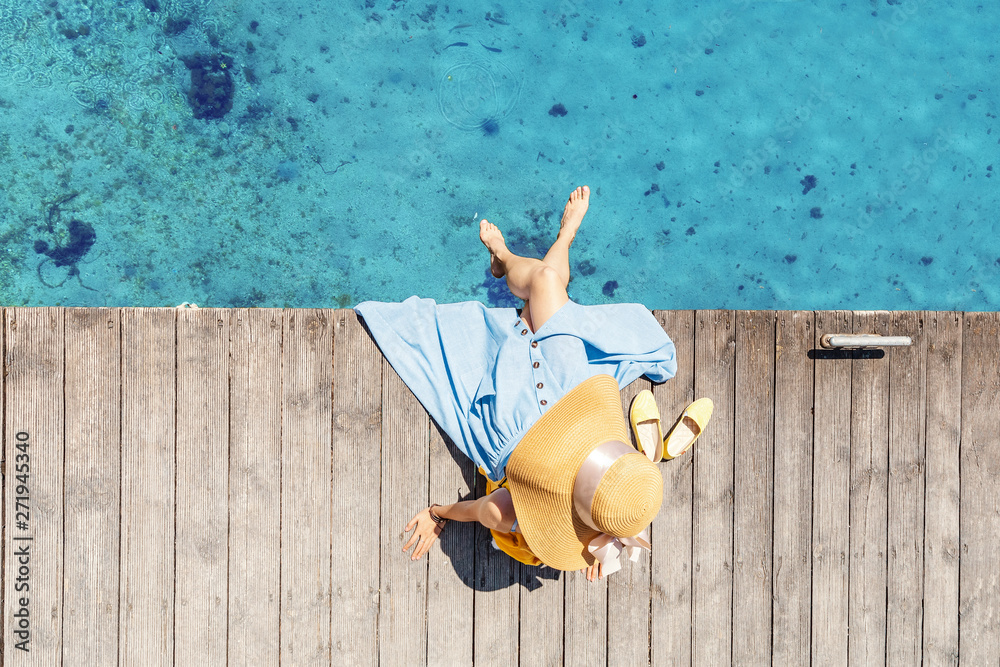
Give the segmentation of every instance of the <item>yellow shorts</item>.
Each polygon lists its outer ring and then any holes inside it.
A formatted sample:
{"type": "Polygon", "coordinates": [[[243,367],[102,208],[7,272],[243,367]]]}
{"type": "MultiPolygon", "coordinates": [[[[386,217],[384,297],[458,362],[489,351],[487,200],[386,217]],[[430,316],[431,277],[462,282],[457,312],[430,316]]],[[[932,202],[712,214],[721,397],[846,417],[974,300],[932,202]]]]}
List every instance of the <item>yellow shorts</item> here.
{"type": "MultiPolygon", "coordinates": [[[[499,549],[518,561],[527,565],[538,566],[544,564],[531,551],[521,533],[504,532],[491,530],[494,542],[499,549]]],[[[478,471],[486,477],[487,485],[487,495],[502,487],[506,489],[506,478],[497,483],[490,480],[481,467],[478,471]]]]}

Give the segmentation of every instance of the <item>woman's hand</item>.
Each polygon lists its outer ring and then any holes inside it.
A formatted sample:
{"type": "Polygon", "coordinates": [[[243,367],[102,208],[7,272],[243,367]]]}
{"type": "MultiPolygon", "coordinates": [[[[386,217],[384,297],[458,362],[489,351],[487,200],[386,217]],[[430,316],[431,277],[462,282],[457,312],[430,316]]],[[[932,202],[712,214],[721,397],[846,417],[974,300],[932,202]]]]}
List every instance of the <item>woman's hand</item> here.
{"type": "Polygon", "coordinates": [[[600,578],[603,578],[603,573],[600,561],[595,560],[594,563],[587,568],[580,570],[581,573],[587,573],[587,580],[592,582],[600,578]]]}
{"type": "Polygon", "coordinates": [[[411,560],[419,560],[427,551],[440,534],[444,524],[438,524],[430,517],[430,508],[426,508],[414,516],[405,528],[404,533],[417,528],[402,549],[405,552],[416,543],[416,548],[411,555],[411,560]]]}

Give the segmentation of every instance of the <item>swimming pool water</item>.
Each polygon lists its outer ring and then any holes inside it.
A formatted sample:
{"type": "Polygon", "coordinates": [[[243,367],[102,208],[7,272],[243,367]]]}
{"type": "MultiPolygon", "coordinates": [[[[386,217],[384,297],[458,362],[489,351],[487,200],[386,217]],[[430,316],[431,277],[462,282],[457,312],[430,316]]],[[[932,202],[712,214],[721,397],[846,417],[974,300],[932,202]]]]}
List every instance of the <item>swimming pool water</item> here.
{"type": "Polygon", "coordinates": [[[444,302],[473,299],[497,306],[517,303],[489,273],[476,222],[484,216],[501,227],[513,251],[540,256],[554,238],[565,197],[579,184],[592,186],[592,206],[573,247],[571,297],[585,304],[635,300],[650,308],[925,309],[996,310],[1000,301],[998,65],[1000,6],[978,1],[872,0],[850,3],[760,0],[697,5],[677,2],[439,2],[371,0],[326,3],[226,0],[0,0],[0,305],[163,305],[345,307],[367,299],[400,300],[415,293],[444,302]]]}

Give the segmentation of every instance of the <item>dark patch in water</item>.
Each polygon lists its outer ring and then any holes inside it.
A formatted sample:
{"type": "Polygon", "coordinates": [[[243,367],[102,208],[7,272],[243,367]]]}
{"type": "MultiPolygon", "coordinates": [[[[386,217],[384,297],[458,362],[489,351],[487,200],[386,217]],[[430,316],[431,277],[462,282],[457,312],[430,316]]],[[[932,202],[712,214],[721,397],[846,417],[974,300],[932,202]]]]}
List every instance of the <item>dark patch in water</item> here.
{"type": "Polygon", "coordinates": [[[484,119],[480,122],[479,127],[485,136],[492,136],[497,135],[500,129],[498,119],[491,117],[489,117],[484,119]]]}
{"type": "Polygon", "coordinates": [[[486,299],[489,306],[499,308],[517,308],[521,306],[522,301],[513,295],[509,290],[505,279],[495,279],[487,266],[486,273],[487,276],[482,285],[487,291],[486,299]]]}
{"type": "Polygon", "coordinates": [[[181,59],[190,71],[191,85],[188,91],[188,101],[194,113],[194,118],[222,118],[232,109],[235,86],[231,72],[232,64],[229,59],[219,55],[207,56],[197,53],[193,56],[181,59]]]}
{"type": "Polygon", "coordinates": [[[57,245],[51,249],[45,240],[35,240],[34,247],[36,253],[44,254],[50,258],[56,266],[73,266],[86,255],[96,240],[96,234],[92,225],[73,218],[69,224],[69,242],[65,245],[57,245]]]}

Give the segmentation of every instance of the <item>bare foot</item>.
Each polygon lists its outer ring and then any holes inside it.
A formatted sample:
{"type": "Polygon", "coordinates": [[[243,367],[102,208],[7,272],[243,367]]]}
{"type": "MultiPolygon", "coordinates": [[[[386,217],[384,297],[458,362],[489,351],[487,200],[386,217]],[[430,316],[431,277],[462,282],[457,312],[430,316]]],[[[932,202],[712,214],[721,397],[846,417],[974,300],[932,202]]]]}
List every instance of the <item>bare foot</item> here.
{"type": "Polygon", "coordinates": [[[502,234],[498,227],[484,219],[480,224],[480,239],[490,252],[490,264],[491,274],[496,278],[502,278],[505,274],[505,268],[500,256],[509,252],[506,245],[502,234]]]}
{"type": "Polygon", "coordinates": [[[590,190],[588,186],[581,186],[574,190],[568,198],[560,224],[559,239],[564,239],[571,243],[575,237],[575,235],[589,207],[590,190]]]}

